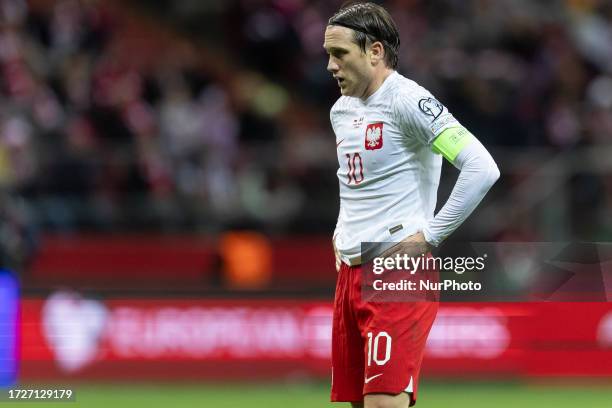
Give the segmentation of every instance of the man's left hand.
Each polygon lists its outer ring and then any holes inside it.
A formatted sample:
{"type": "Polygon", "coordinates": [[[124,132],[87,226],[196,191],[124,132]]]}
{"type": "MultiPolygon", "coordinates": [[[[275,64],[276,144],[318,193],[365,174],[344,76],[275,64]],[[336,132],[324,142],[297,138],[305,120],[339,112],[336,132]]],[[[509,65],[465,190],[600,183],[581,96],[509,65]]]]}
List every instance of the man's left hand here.
{"type": "Polygon", "coordinates": [[[408,237],[390,248],[381,255],[381,257],[392,257],[398,254],[402,255],[406,254],[410,257],[417,257],[428,253],[432,250],[433,246],[426,241],[423,233],[420,231],[408,237]]]}

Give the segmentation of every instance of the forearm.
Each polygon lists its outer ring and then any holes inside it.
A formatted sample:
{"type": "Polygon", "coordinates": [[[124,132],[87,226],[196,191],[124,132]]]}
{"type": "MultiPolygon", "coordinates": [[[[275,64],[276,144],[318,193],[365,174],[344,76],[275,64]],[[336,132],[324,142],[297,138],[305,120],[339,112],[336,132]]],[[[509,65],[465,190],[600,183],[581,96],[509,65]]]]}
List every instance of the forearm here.
{"type": "Polygon", "coordinates": [[[333,251],[334,249],[335,263],[336,271],[339,272],[341,263],[340,255],[337,248],[336,243],[336,239],[339,233],[340,233],[341,221],[342,210],[342,206],[340,203],[340,206],[338,218],[335,229],[333,233],[332,239],[333,251]]]}
{"type": "Polygon", "coordinates": [[[333,237],[332,240],[335,241],[336,237],[339,233],[340,231],[342,219],[342,204],[340,203],[339,211],[336,225],[333,233],[333,237]]]}
{"type": "Polygon", "coordinates": [[[474,139],[470,144],[464,147],[454,160],[453,164],[460,169],[459,177],[447,201],[442,208],[423,230],[424,237],[430,244],[437,246],[461,225],[477,206],[500,175],[498,168],[490,154],[478,140],[474,139]]]}

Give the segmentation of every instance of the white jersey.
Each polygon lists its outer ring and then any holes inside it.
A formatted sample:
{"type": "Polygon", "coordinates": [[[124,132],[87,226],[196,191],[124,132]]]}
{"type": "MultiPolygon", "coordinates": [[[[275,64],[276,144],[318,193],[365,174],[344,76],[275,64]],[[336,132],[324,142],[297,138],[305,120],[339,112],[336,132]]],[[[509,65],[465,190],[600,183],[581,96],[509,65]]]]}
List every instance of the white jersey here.
{"type": "Polygon", "coordinates": [[[343,261],[352,265],[361,263],[361,242],[398,242],[424,228],[434,215],[441,170],[442,156],[434,153],[431,146],[433,140],[447,128],[461,126],[453,116],[427,90],[396,72],[392,72],[377,91],[364,101],[359,98],[342,96],[333,106],[330,113],[331,123],[335,133],[339,166],[337,173],[340,187],[340,209],[337,227],[334,233],[336,246],[343,261]]]}

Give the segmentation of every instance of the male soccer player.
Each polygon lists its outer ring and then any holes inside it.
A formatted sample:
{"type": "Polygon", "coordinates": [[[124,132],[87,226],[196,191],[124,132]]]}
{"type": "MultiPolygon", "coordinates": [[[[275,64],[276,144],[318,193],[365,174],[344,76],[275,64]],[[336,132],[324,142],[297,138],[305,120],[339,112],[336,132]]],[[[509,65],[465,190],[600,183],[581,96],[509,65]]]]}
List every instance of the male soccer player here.
{"type": "Polygon", "coordinates": [[[419,372],[426,340],[437,312],[437,302],[364,302],[361,298],[361,242],[397,242],[386,255],[393,253],[425,254],[451,234],[475,208],[499,176],[499,171],[491,156],[479,141],[460,124],[430,92],[396,72],[400,41],[397,27],[385,9],[372,3],[358,3],[343,7],[329,19],[325,34],[324,47],[329,56],[327,69],[338,83],[342,95],[332,108],[330,118],[335,134],[339,164],[340,206],[338,221],[333,237],[336,265],[339,272],[334,305],[332,361],[332,401],[349,401],[356,407],[405,407],[415,405],[419,372]],[[434,215],[442,156],[460,170],[457,182],[445,205],[434,215]]]}

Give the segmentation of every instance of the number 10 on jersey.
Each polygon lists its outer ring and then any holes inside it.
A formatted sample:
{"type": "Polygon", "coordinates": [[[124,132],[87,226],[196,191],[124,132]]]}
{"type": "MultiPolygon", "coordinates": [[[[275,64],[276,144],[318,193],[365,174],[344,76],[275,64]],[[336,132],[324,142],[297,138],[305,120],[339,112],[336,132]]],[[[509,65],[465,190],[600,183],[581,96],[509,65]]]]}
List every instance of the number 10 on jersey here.
{"type": "Polygon", "coordinates": [[[354,183],[353,184],[357,185],[364,180],[363,167],[363,162],[360,154],[357,152],[352,154],[346,153],[348,168],[347,176],[348,178],[348,184],[354,183]]]}

